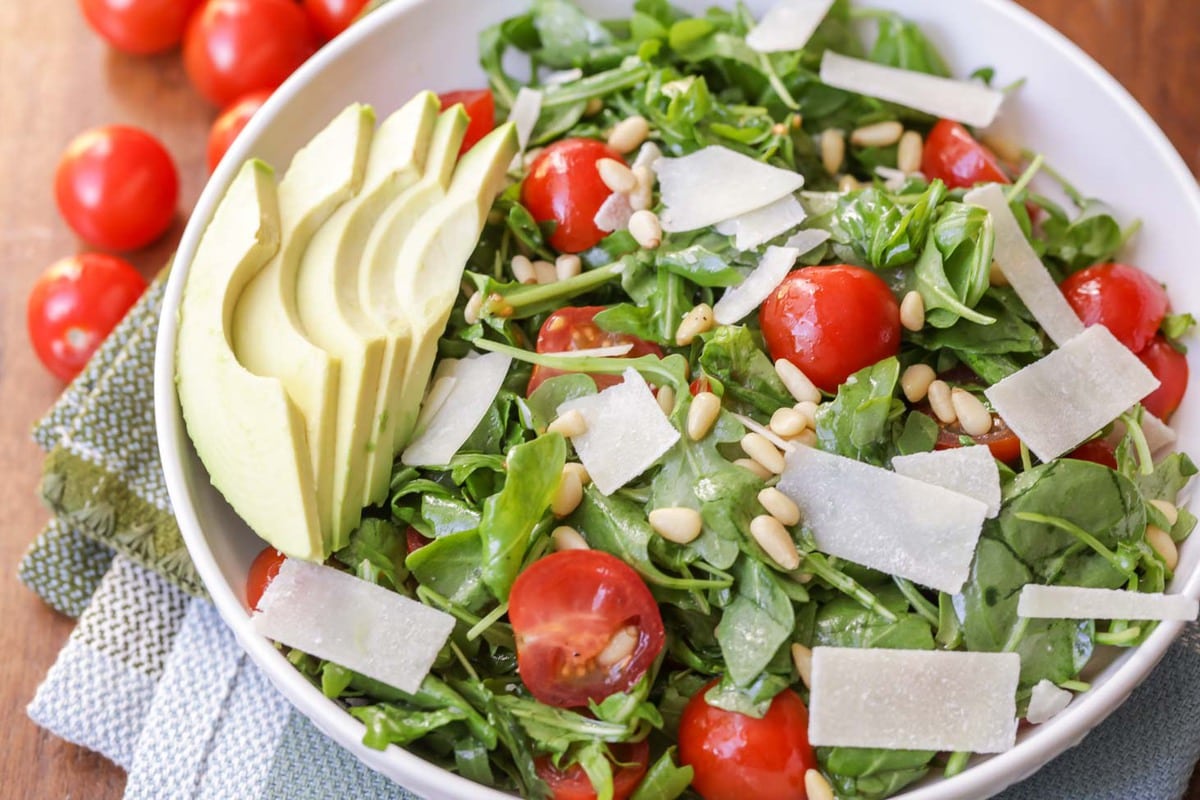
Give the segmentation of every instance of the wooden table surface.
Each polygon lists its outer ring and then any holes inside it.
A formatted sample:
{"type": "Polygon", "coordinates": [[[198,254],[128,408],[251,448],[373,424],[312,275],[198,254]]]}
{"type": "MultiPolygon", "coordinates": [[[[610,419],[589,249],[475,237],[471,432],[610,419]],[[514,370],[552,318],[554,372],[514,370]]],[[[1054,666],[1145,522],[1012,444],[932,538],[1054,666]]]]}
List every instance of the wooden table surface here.
{"type": "MultiPolygon", "coordinates": [[[[128,258],[150,277],[166,259],[205,180],[204,139],[214,112],[190,89],[176,54],[137,59],[109,51],[86,27],[73,1],[21,2],[6,0],[0,3],[0,271],[0,535],[0,726],[6,746],[0,749],[0,794],[10,797],[107,800],[121,796],[125,775],[107,760],[46,734],[27,719],[24,709],[74,623],[49,609],[14,577],[19,558],[49,516],[36,497],[40,458],[28,431],[63,387],[38,364],[28,343],[24,323],[24,300],[38,273],[53,261],[82,249],[55,211],[51,177],[60,152],[72,136],[90,126],[119,122],[142,126],[160,137],[176,158],[182,181],[180,217],[162,242],[128,258]]],[[[1200,4],[1191,0],[1020,0],[1080,45],[1127,87],[1166,132],[1194,171],[1200,175],[1200,95],[1195,86],[1196,55],[1200,52],[1200,4]]],[[[1189,797],[1200,800],[1200,781],[1194,779],[1189,797]]]]}

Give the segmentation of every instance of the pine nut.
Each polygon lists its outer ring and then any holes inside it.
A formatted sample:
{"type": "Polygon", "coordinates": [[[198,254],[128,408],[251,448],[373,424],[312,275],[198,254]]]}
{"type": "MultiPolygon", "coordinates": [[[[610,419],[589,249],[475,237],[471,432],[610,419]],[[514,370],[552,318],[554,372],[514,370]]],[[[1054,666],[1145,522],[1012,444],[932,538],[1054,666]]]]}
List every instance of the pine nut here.
{"type": "Polygon", "coordinates": [[[813,655],[811,649],[799,643],[793,643],[790,648],[793,664],[798,675],[805,687],[811,689],[811,683],[812,661],[813,655]]]}
{"type": "Polygon", "coordinates": [[[635,115],[622,120],[615,125],[608,138],[608,145],[622,155],[635,151],[649,136],[649,124],[645,118],[639,115],[635,115]]]}
{"type": "Polygon", "coordinates": [[[982,436],[991,430],[993,423],[991,414],[979,399],[971,393],[961,388],[954,388],[951,393],[951,402],[959,424],[965,433],[971,436],[982,436]]]}
{"type": "Polygon", "coordinates": [[[598,97],[591,97],[587,102],[584,113],[584,115],[589,117],[597,114],[604,109],[604,102],[598,97]]]}
{"type": "Polygon", "coordinates": [[[842,131],[835,129],[826,129],[820,136],[819,145],[823,167],[831,176],[840,171],[845,158],[845,138],[842,131]]]}
{"type": "Polygon", "coordinates": [[[558,433],[569,439],[587,432],[587,421],[579,409],[572,409],[553,420],[547,427],[548,432],[558,433]]]}
{"type": "Polygon", "coordinates": [[[957,413],[951,401],[951,391],[949,385],[944,381],[934,379],[927,388],[927,396],[930,406],[938,420],[946,424],[952,424],[957,421],[957,413]]]}
{"type": "Polygon", "coordinates": [[[772,431],[781,437],[788,438],[799,434],[808,427],[808,419],[802,413],[791,407],[784,407],[779,409],[772,415],[769,426],[772,431]]]}
{"type": "Polygon", "coordinates": [[[573,471],[564,470],[550,508],[556,517],[564,517],[576,510],[582,501],[583,493],[583,486],[577,473],[573,471]]]}
{"type": "Polygon", "coordinates": [[[795,545],[783,524],[771,515],[759,515],[750,522],[750,532],[752,537],[770,558],[787,571],[795,570],[800,564],[800,557],[795,545]]]}
{"type": "Polygon", "coordinates": [[[1179,559],[1178,548],[1168,533],[1155,525],[1150,525],[1146,527],[1145,536],[1147,542],[1153,550],[1162,557],[1167,569],[1173,572],[1178,565],[1179,559]]]}
{"type": "Polygon", "coordinates": [[[800,521],[801,513],[797,504],[779,489],[770,487],[760,491],[757,496],[759,503],[774,517],[786,526],[794,526],[800,521]]]}
{"type": "Polygon", "coordinates": [[[631,169],[625,163],[606,158],[596,162],[596,168],[603,183],[614,192],[621,193],[630,193],[637,185],[637,181],[631,169]]]}
{"type": "Polygon", "coordinates": [[[582,264],[579,256],[572,254],[562,254],[556,259],[555,266],[555,272],[558,280],[566,280],[580,275],[582,270],[582,264]]]}
{"type": "Polygon", "coordinates": [[[793,398],[799,402],[808,401],[819,403],[821,399],[820,391],[799,367],[786,359],[778,359],[774,365],[778,376],[793,398]]]}
{"type": "Polygon", "coordinates": [[[900,382],[903,393],[910,403],[917,403],[925,398],[931,385],[936,378],[936,374],[932,367],[923,363],[918,363],[908,366],[901,376],[900,382]]]}
{"type": "Polygon", "coordinates": [[[676,345],[686,346],[691,344],[697,336],[712,329],[716,323],[712,308],[707,303],[700,303],[685,315],[678,327],[675,336],[676,345]]]}
{"type": "Polygon", "coordinates": [[[1160,511],[1166,519],[1169,526],[1174,527],[1178,520],[1178,508],[1172,503],[1168,501],[1159,499],[1150,500],[1150,504],[1160,511]]]}
{"type": "Polygon", "coordinates": [[[984,139],[983,143],[993,151],[1001,160],[1015,164],[1020,163],[1023,157],[1020,145],[1009,138],[993,135],[984,139]]]}
{"type": "Polygon", "coordinates": [[[649,522],[652,528],[661,536],[669,541],[679,544],[687,544],[695,540],[701,534],[703,523],[702,518],[699,512],[691,508],[679,507],[653,509],[649,514],[649,522]]]}
{"type": "Polygon", "coordinates": [[[795,444],[808,447],[815,447],[818,441],[816,431],[810,427],[791,440],[795,444]]]}
{"type": "Polygon", "coordinates": [[[657,390],[656,400],[663,413],[669,416],[673,412],[676,401],[676,394],[674,389],[670,386],[662,386],[657,390]]]}
{"type": "Polygon", "coordinates": [[[539,260],[532,263],[535,274],[537,283],[543,285],[556,283],[557,279],[556,266],[549,261],[539,260]]]}
{"type": "Polygon", "coordinates": [[[537,283],[537,275],[532,262],[529,258],[523,255],[517,255],[512,258],[510,266],[513,277],[518,283],[527,284],[537,283]]]}
{"type": "Polygon", "coordinates": [[[925,307],[922,295],[916,291],[910,291],[905,294],[900,305],[899,312],[901,324],[905,329],[915,332],[920,331],[925,325],[925,307]]]}
{"type": "Polygon", "coordinates": [[[698,394],[693,398],[689,408],[686,423],[686,430],[689,437],[694,441],[699,441],[706,437],[712,428],[719,416],[721,408],[721,399],[713,393],[705,391],[698,394]]]}
{"type": "Polygon", "coordinates": [[[741,440],[741,446],[748,456],[759,463],[773,474],[781,474],[785,467],[785,459],[782,453],[764,436],[756,432],[746,433],[741,440]]]}
{"type": "Polygon", "coordinates": [[[858,128],[851,133],[850,141],[853,145],[861,147],[887,147],[897,143],[900,139],[904,131],[901,122],[890,120],[868,125],[858,128]]]}
{"type": "Polygon", "coordinates": [[[859,190],[863,186],[853,175],[841,175],[838,181],[838,192],[845,193],[859,190]]]}
{"type": "Polygon", "coordinates": [[[908,130],[900,137],[897,154],[897,165],[900,170],[909,174],[920,171],[923,155],[923,140],[921,135],[918,131],[908,130]]]}
{"type": "Polygon", "coordinates": [[[476,291],[470,297],[464,309],[464,316],[465,320],[469,325],[473,325],[479,321],[482,310],[483,300],[482,292],[476,291]]]}
{"type": "Polygon", "coordinates": [[[591,478],[585,467],[580,462],[567,462],[564,467],[564,473],[570,472],[575,474],[578,478],[582,486],[586,486],[591,482],[591,478]]]}
{"type": "Polygon", "coordinates": [[[662,242],[662,229],[658,216],[650,210],[644,209],[634,212],[629,221],[628,226],[629,232],[640,246],[645,249],[656,249],[662,242]]]}
{"type": "Polygon", "coordinates": [[[989,284],[992,286],[1008,286],[1010,282],[997,261],[993,260],[989,269],[989,284]]]}
{"type": "Polygon", "coordinates": [[[736,466],[743,468],[759,477],[761,479],[766,480],[772,477],[772,473],[755,460],[748,458],[739,458],[732,462],[736,466]]]}
{"type": "Polygon", "coordinates": [[[630,195],[630,204],[634,211],[650,209],[653,204],[654,173],[648,165],[636,165],[633,169],[633,173],[637,181],[637,185],[630,195]]]}
{"type": "Polygon", "coordinates": [[[796,403],[793,408],[805,418],[806,428],[815,429],[816,421],[815,417],[818,409],[818,404],[809,400],[805,400],[796,403]]]}
{"type": "Polygon", "coordinates": [[[555,551],[574,550],[586,550],[590,549],[589,545],[580,533],[575,529],[569,526],[559,526],[553,530],[551,536],[555,551]]]}
{"type": "Polygon", "coordinates": [[[617,632],[601,652],[596,655],[596,663],[603,667],[610,667],[628,659],[633,655],[639,641],[638,630],[632,626],[626,626],[617,632]]]}
{"type": "Polygon", "coordinates": [[[811,768],[805,772],[805,789],[808,800],[837,800],[832,788],[828,781],[819,770],[811,768]]]}

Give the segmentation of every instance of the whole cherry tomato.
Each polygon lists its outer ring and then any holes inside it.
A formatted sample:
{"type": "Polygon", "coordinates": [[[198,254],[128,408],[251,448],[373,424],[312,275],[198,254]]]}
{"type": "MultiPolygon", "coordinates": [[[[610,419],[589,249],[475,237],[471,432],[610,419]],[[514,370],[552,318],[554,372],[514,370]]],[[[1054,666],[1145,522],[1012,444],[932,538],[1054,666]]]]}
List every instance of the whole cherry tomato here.
{"type": "Polygon", "coordinates": [[[442,111],[461,103],[470,121],[459,152],[463,154],[495,128],[495,107],[493,94],[489,88],[481,90],[463,90],[444,93],[439,95],[442,111]]]}
{"type": "Polygon", "coordinates": [[[662,618],[653,596],[638,574],[620,558],[598,550],[563,550],[537,560],[517,577],[509,597],[509,617],[516,640],[519,673],[528,690],[541,702],[558,707],[578,707],[628,689],[644,675],[663,647],[665,636],[662,618]]]}
{"type": "Polygon", "coordinates": [[[170,155],[158,139],[137,128],[113,124],[88,131],[74,138],[60,159],[55,176],[55,194],[59,210],[72,229],[89,244],[111,250],[131,250],[149,244],[165,232],[174,218],[179,192],[178,174],[170,155]]]}
{"type": "Polygon", "coordinates": [[[332,39],[348,28],[367,5],[368,0],[303,0],[304,7],[315,30],[326,40],[332,39]]]}
{"type": "Polygon", "coordinates": [[[925,141],[921,169],[929,180],[940,179],[950,188],[966,188],[982,182],[1006,183],[1010,182],[991,150],[977,141],[961,124],[943,118],[935,124],[925,141]]]}
{"type": "Polygon", "coordinates": [[[249,607],[253,610],[257,610],[260,601],[268,585],[277,576],[286,556],[281,552],[271,547],[267,547],[261,551],[252,563],[247,577],[246,592],[246,600],[249,607]]]}
{"type": "Polygon", "coordinates": [[[692,766],[694,773],[692,787],[706,800],[748,800],[752,798],[806,798],[805,773],[818,765],[807,736],[808,712],[801,698],[792,689],[785,689],[773,699],[766,714],[760,719],[710,706],[703,698],[711,683],[690,699],[681,717],[679,733],[679,756],[682,764],[692,766]]]}
{"type": "Polygon", "coordinates": [[[772,360],[785,358],[797,366],[823,391],[832,392],[854,372],[899,352],[901,333],[898,304],[886,283],[874,273],[856,266],[838,265],[801,268],[790,273],[762,304],[759,317],[766,346],[772,360]]]}
{"type": "Polygon", "coordinates": [[[275,89],[317,49],[317,41],[307,17],[301,7],[291,0],[209,0],[189,23],[184,40],[184,65],[189,78],[200,94],[217,106],[224,107],[252,92],[275,89]]]}
{"type": "MultiPolygon", "coordinates": [[[[656,345],[629,334],[610,333],[600,328],[594,321],[594,317],[606,308],[602,306],[564,307],[554,312],[543,322],[537,338],[536,349],[537,353],[558,353],[632,343],[632,348],[625,357],[633,358],[650,354],[663,357],[663,350],[656,345]]],[[[562,370],[539,366],[534,366],[526,394],[532,394],[546,379],[567,373],[562,370]]],[[[622,375],[591,375],[598,389],[604,389],[622,382],[622,375]]]]}
{"type": "Polygon", "coordinates": [[[90,26],[116,49],[135,55],[153,54],[167,50],[179,44],[190,16],[203,0],[79,0],[80,6],[90,26]]]}
{"type": "Polygon", "coordinates": [[[1137,354],[1139,358],[1160,381],[1160,387],[1141,401],[1143,405],[1149,412],[1167,422],[1180,404],[1187,388],[1189,371],[1186,357],[1178,351],[1162,336],[1157,336],[1146,348],[1137,354]]]}
{"type": "MultiPolygon", "coordinates": [[[[555,767],[550,758],[542,755],[534,761],[537,774],[550,788],[553,800],[596,800],[597,794],[584,769],[577,762],[564,771],[555,767]]],[[[648,743],[644,740],[636,743],[621,743],[610,745],[616,768],[613,775],[613,800],[626,800],[634,791],[648,770],[649,750],[648,743]]]]}
{"type": "Polygon", "coordinates": [[[1102,439],[1095,439],[1082,444],[1063,457],[1068,458],[1087,461],[1105,466],[1115,470],[1117,465],[1114,446],[1102,439]]]}
{"type": "Polygon", "coordinates": [[[73,379],[85,365],[95,350],[145,290],[146,282],[132,266],[117,257],[99,254],[83,254],[61,260],[50,266],[37,280],[27,300],[27,329],[36,353],[44,365],[55,375],[65,381],[73,379]]]}
{"type": "Polygon", "coordinates": [[[209,171],[214,171],[222,158],[237,137],[249,122],[252,117],[265,103],[273,92],[261,91],[245,96],[223,111],[214,122],[209,135],[206,154],[209,171]]]}
{"type": "Polygon", "coordinates": [[[1059,287],[1084,325],[1104,324],[1118,340],[1135,353],[1145,348],[1154,337],[1168,309],[1168,298],[1162,286],[1142,270],[1132,266],[1115,263],[1095,265],[1069,275],[1059,287]]]}
{"type": "Polygon", "coordinates": [[[577,254],[594,246],[607,235],[596,226],[594,219],[601,206],[612,193],[600,177],[596,164],[603,159],[623,160],[620,154],[603,142],[582,138],[571,138],[558,141],[546,147],[533,161],[522,187],[522,202],[538,222],[554,222],[556,226],[548,241],[557,251],[577,254]]]}

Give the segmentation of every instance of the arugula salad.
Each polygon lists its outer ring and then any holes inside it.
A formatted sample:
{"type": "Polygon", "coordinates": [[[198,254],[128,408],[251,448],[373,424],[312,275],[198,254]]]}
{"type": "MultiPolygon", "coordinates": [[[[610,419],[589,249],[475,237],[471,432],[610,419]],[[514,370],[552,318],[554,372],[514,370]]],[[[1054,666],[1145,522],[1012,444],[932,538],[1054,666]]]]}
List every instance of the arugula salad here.
{"type": "MultiPolygon", "coordinates": [[[[754,791],[766,798],[884,799],[929,774],[962,771],[969,751],[809,744],[814,648],[1017,654],[1016,717],[1035,719],[1038,694],[1086,691],[1085,669],[1100,647],[1134,648],[1154,630],[1154,620],[1031,617],[1017,612],[1026,585],[1162,593],[1196,520],[1179,497],[1196,468],[1187,455],[1162,449],[1186,382],[1183,339],[1194,320],[1170,311],[1163,287],[1139,269],[1115,261],[1137,224],[1123,224],[1032,152],[979,141],[970,125],[834,85],[825,70],[836,56],[948,80],[947,64],[918,27],[897,14],[833,1],[799,47],[773,46],[787,16],[762,25],[741,4],[691,17],[662,0],[636,0],[626,19],[593,20],[569,0],[532,0],[529,10],[481,33],[480,58],[490,89],[468,95],[473,129],[512,118],[525,141],[468,264],[459,300],[441,337],[424,421],[430,431],[451,409],[454,378],[475,388],[479,422],[444,464],[405,455],[392,466],[387,504],[371,508],[329,564],[453,617],[456,626],[418,690],[410,693],[293,648],[287,659],[365,725],[368,746],[401,745],[468,779],[532,798],[730,799],[754,791]],[[1016,418],[1036,412],[995,389],[1049,358],[1069,382],[1076,344],[1051,330],[1043,309],[1069,307],[1063,326],[1102,324],[1158,381],[1152,394],[1135,396],[1066,449],[1034,444],[1042,432],[1016,418]],[[936,527],[955,507],[976,523],[958,566],[943,552],[918,553],[911,572],[851,558],[891,516],[936,527]],[[964,499],[925,473],[898,478],[901,462],[960,451],[964,459],[934,473],[991,469],[994,499],[964,499]],[[864,509],[861,528],[835,547],[823,500],[864,509]],[[1021,247],[1056,288],[1052,298],[1024,289],[1012,262],[1021,247]],[[881,508],[873,493],[924,482],[910,509],[881,508]],[[1071,199],[1066,208],[1031,188],[1035,175],[1071,199]],[[501,358],[491,394],[474,381],[501,358]],[[868,47],[855,31],[865,19],[878,31],[868,47]]],[[[1004,96],[986,67],[959,84],[1004,96]]]]}

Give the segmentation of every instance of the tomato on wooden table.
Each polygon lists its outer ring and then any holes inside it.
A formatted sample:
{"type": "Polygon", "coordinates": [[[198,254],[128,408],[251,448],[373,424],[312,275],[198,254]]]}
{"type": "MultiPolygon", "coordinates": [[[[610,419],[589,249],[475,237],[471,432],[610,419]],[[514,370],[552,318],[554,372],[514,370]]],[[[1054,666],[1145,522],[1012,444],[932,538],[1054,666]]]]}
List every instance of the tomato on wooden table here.
{"type": "MultiPolygon", "coordinates": [[[[632,348],[625,357],[632,358],[652,354],[661,358],[664,354],[660,347],[630,334],[614,333],[603,330],[594,321],[595,316],[607,308],[603,306],[565,307],[554,312],[545,320],[540,328],[536,344],[536,352],[547,354],[591,349],[626,344],[631,344],[632,348]]],[[[533,393],[545,380],[568,373],[568,371],[536,365],[533,369],[527,390],[527,395],[533,393]]],[[[600,390],[622,382],[622,375],[590,375],[600,390]]]]}
{"type": "Polygon", "coordinates": [[[1180,404],[1187,388],[1189,373],[1189,369],[1186,357],[1176,349],[1162,336],[1156,336],[1148,346],[1136,355],[1150,370],[1160,382],[1160,387],[1142,400],[1142,404],[1150,413],[1167,422],[1180,404]]]}
{"type": "Polygon", "coordinates": [[[578,253],[593,247],[608,234],[596,227],[594,219],[601,206],[612,193],[600,176],[595,164],[604,158],[624,162],[622,156],[604,142],[583,138],[568,138],[550,144],[533,160],[522,187],[522,202],[538,222],[553,222],[557,225],[547,241],[557,250],[566,253],[578,253]]]}
{"type": "Polygon", "coordinates": [[[509,595],[509,615],[516,641],[519,673],[528,690],[541,702],[558,707],[579,707],[632,687],[643,676],[663,647],[665,636],[662,618],[653,596],[638,574],[621,559],[599,550],[565,550],[540,558],[518,576],[509,595]]]}
{"type": "Polygon", "coordinates": [[[87,131],[74,139],[60,158],[55,175],[55,197],[61,214],[75,232],[89,244],[111,250],[131,250],[149,244],[165,232],[174,218],[179,192],[179,179],[173,160],[163,145],[148,133],[130,126],[112,125],[87,131]]]}
{"type": "Polygon", "coordinates": [[[326,40],[332,39],[349,27],[367,5],[368,0],[303,0],[303,4],[314,29],[326,40]]]}
{"type": "Polygon", "coordinates": [[[253,116],[266,102],[273,92],[269,90],[252,93],[235,102],[221,113],[211,127],[207,143],[206,157],[209,171],[215,171],[222,158],[253,116]]]}
{"type": "Polygon", "coordinates": [[[1154,337],[1168,309],[1168,298],[1163,286],[1137,267],[1116,263],[1093,265],[1070,275],[1060,284],[1060,289],[1079,318],[1087,326],[1102,324],[1123,344],[1135,353],[1144,349],[1154,337]]]}
{"type": "Polygon", "coordinates": [[[679,731],[679,755],[681,764],[693,766],[694,774],[692,786],[705,800],[748,800],[752,798],[806,798],[805,777],[807,770],[817,767],[817,760],[807,738],[808,713],[803,701],[792,689],[785,689],[773,699],[766,714],[760,719],[710,706],[703,697],[715,681],[706,686],[690,699],[682,714],[679,731]]]}
{"type": "Polygon", "coordinates": [[[277,576],[286,556],[281,552],[271,547],[267,547],[261,551],[252,563],[247,577],[246,592],[246,600],[249,607],[253,610],[257,610],[260,601],[268,585],[277,576]]]}
{"type": "Polygon", "coordinates": [[[874,273],[855,265],[805,267],[791,272],[762,304],[759,319],[765,342],[772,360],[787,359],[797,366],[823,391],[832,392],[853,373],[899,352],[901,337],[898,303],[886,283],[874,273]]]}
{"type": "MultiPolygon", "coordinates": [[[[613,787],[613,800],[626,800],[631,795],[647,772],[649,757],[648,743],[644,740],[636,743],[619,743],[608,746],[614,758],[613,787]]],[[[584,769],[577,763],[564,770],[557,769],[549,757],[542,756],[535,759],[535,768],[538,775],[550,788],[553,800],[596,800],[597,794],[584,769]]]]}
{"type": "Polygon", "coordinates": [[[179,44],[191,15],[203,0],[79,0],[80,7],[90,26],[115,49],[134,55],[146,55],[162,52],[179,44]]]}
{"type": "Polygon", "coordinates": [[[461,90],[439,94],[439,100],[443,111],[457,104],[461,104],[470,121],[460,149],[460,154],[467,151],[495,128],[495,108],[494,97],[490,89],[480,90],[461,90]]]}
{"type": "Polygon", "coordinates": [[[921,170],[929,180],[940,179],[950,188],[968,188],[982,182],[1009,183],[1009,179],[1001,167],[994,153],[978,141],[959,123],[943,118],[935,124],[926,138],[922,158],[921,170]]]}

